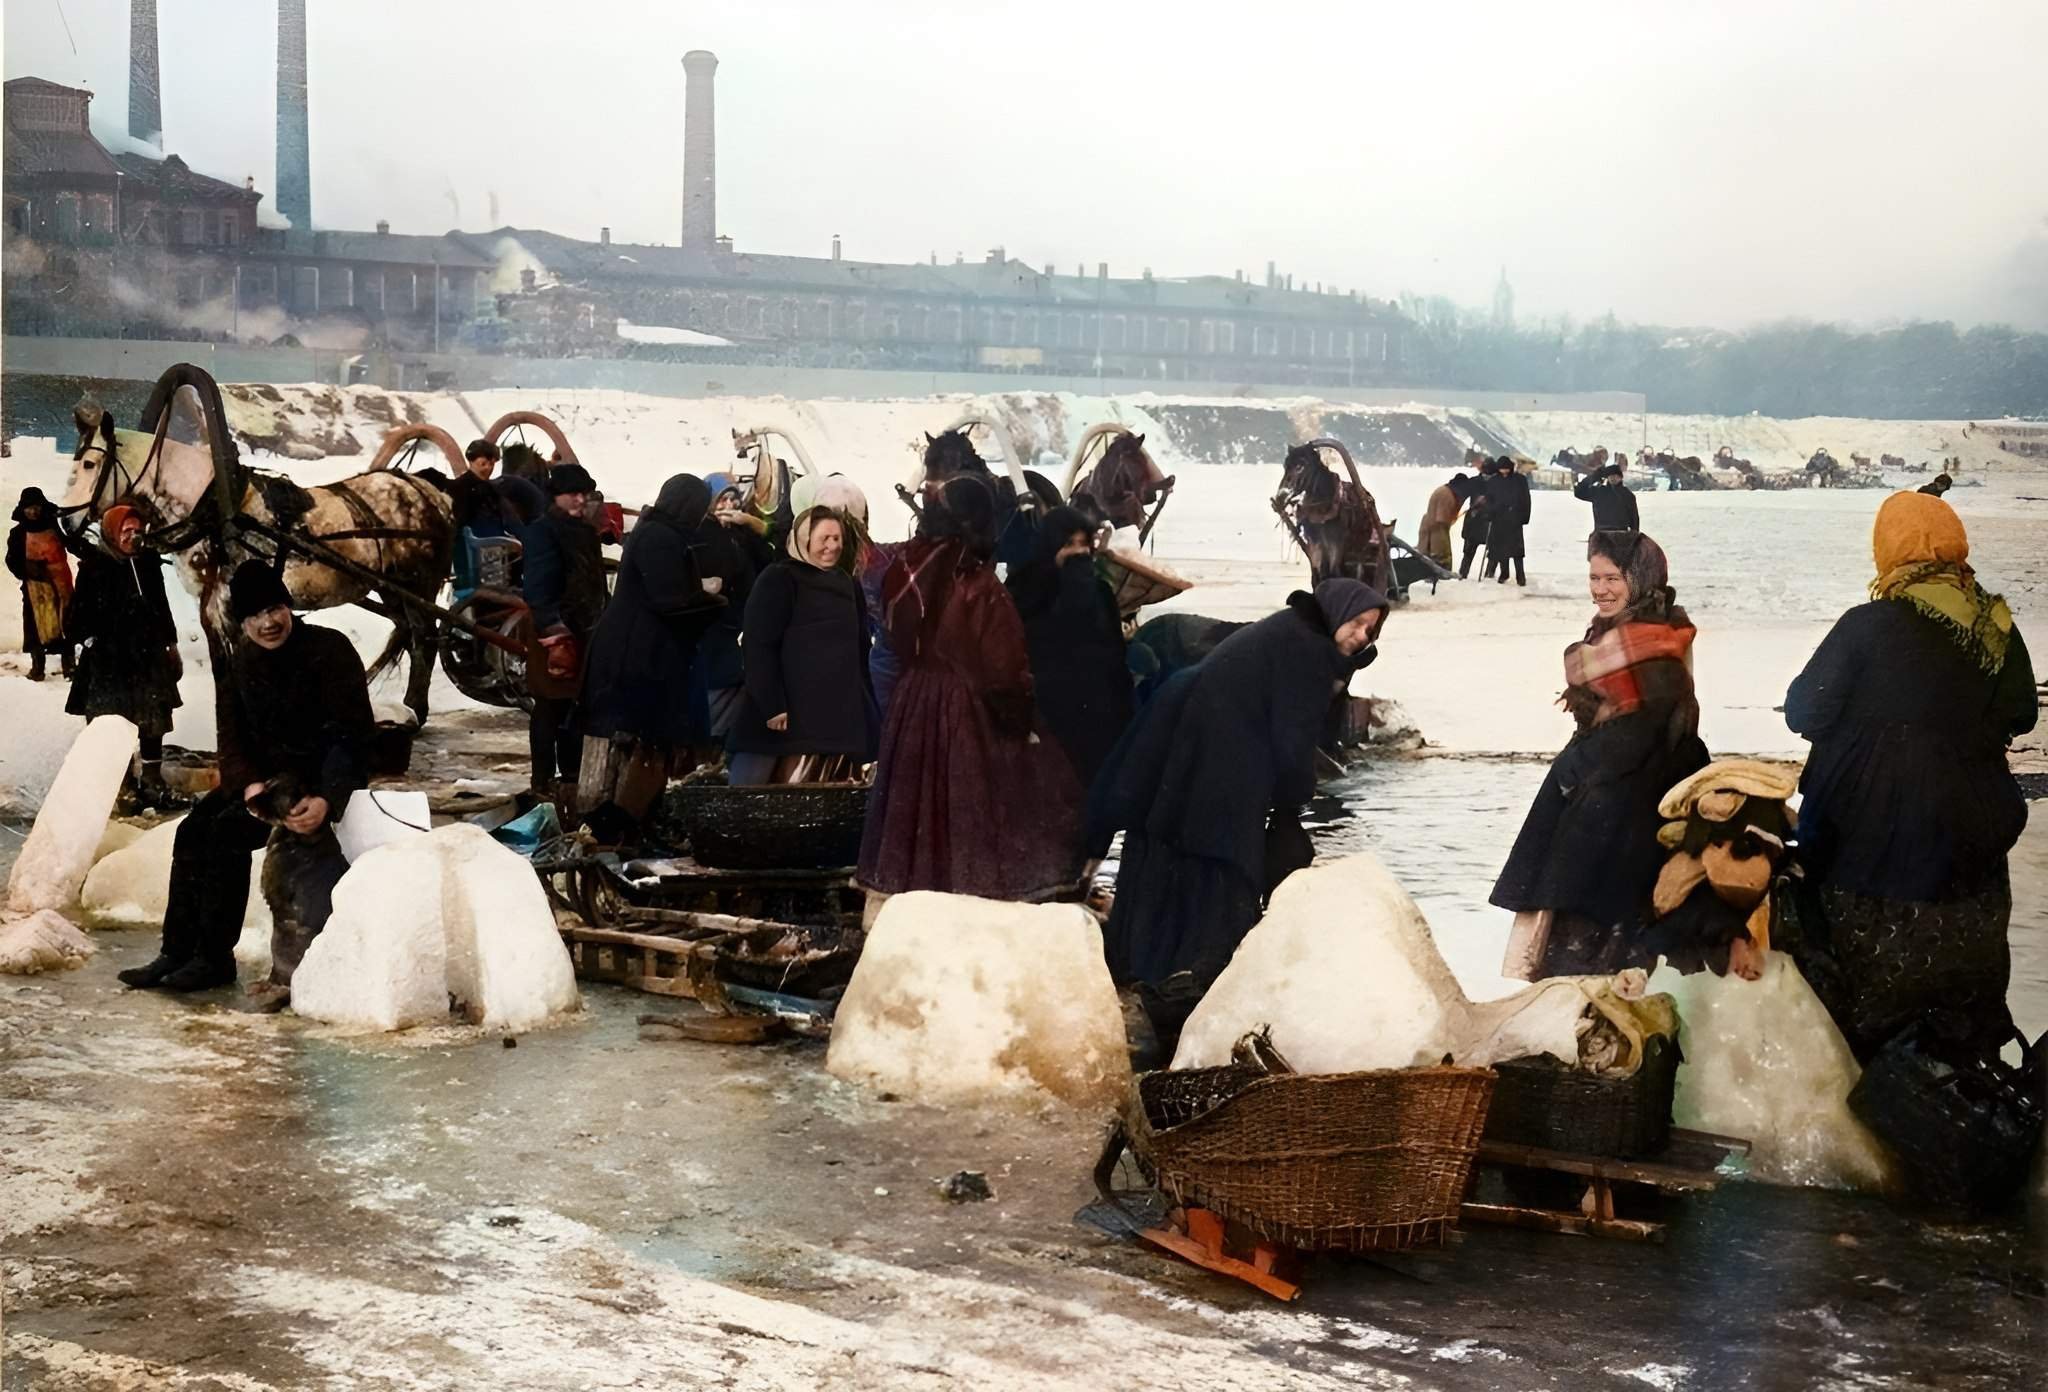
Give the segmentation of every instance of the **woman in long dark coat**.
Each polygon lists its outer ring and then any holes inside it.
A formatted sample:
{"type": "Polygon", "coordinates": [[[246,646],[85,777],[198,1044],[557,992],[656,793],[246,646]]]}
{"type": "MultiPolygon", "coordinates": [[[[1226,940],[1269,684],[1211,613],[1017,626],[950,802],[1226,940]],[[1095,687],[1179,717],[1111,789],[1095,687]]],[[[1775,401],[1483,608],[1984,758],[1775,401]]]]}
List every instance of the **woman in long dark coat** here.
{"type": "Polygon", "coordinates": [[[682,473],[667,480],[652,508],[642,513],[628,537],[612,595],[592,639],[583,692],[582,722],[585,736],[635,747],[633,777],[622,778],[615,799],[630,816],[642,817],[665,782],[670,759],[677,750],[706,739],[707,716],[700,702],[689,701],[689,681],[697,646],[706,628],[723,612],[724,600],[706,591],[693,550],[697,528],[712,500],[707,486],[697,477],[682,473]]]}
{"type": "Polygon", "coordinates": [[[131,507],[108,508],[101,525],[108,549],[81,547],[79,575],[66,621],[79,648],[75,677],[65,705],[67,712],[90,719],[102,715],[120,715],[136,724],[140,737],[134,802],[145,807],[174,805],[162,777],[163,742],[181,702],[177,686],[183,667],[163,579],[164,559],[153,551],[139,550],[136,543],[143,526],[131,507]]]}
{"type": "Polygon", "coordinates": [[[1007,585],[1024,624],[1038,712],[1085,788],[1092,780],[1132,717],[1133,686],[1126,660],[1121,617],[1112,591],[1096,570],[1090,521],[1074,509],[1062,507],[1049,510],[1040,521],[1031,558],[1008,577],[1007,585]]]}
{"type": "Polygon", "coordinates": [[[1332,704],[1355,672],[1371,661],[1389,601],[1357,580],[1333,579],[1290,597],[1286,608],[1231,635],[1199,664],[1173,677],[1141,712],[1108,759],[1091,790],[1087,842],[1091,855],[1106,855],[1114,832],[1125,832],[1113,908],[1104,935],[1111,976],[1120,983],[1162,984],[1183,971],[1193,975],[1193,995],[1214,981],[1255,921],[1280,874],[1305,862],[1292,848],[1284,864],[1273,864],[1269,826],[1299,844],[1298,811],[1315,793],[1316,753],[1332,704]]]}
{"type": "Polygon", "coordinates": [[[1855,1052],[1864,1059],[1924,1011],[1938,1010],[1980,1049],[2000,1047],[2012,1022],[2008,1011],[2010,886],[2006,858],[2027,822],[2027,808],[2007,762],[2006,745],[2037,724],[2038,699],[2028,650],[2004,600],[1982,589],[1969,565],[1966,530],[1949,505],[1933,496],[1901,492],[1881,505],[1874,530],[1872,600],[1844,613],[1786,694],[1786,723],[1813,744],[1804,772],[1798,840],[1809,887],[1793,951],[1855,1052]]]}
{"type": "Polygon", "coordinates": [[[1659,801],[1668,789],[1706,764],[1709,755],[1697,734],[1698,712],[1689,661],[1695,630],[1668,582],[1668,563],[1659,545],[1641,532],[1596,533],[1588,541],[1589,587],[1597,613],[1583,640],[1565,649],[1565,706],[1576,722],[1576,733],[1551,764],[1491,895],[1491,902],[1518,914],[1502,975],[1530,980],[1563,975],[1609,974],[1630,967],[1653,967],[1658,954],[1650,939],[1651,893],[1666,854],[1659,842],[1659,801]]]}
{"type": "Polygon", "coordinates": [[[1517,585],[1526,586],[1524,529],[1533,514],[1529,480],[1520,473],[1511,457],[1503,456],[1495,462],[1495,471],[1485,488],[1488,518],[1486,575],[1505,584],[1512,563],[1517,585]]]}
{"type": "Polygon", "coordinates": [[[848,568],[847,524],[830,508],[814,507],[795,518],[787,545],[789,558],[767,568],[755,582],[745,610],[743,699],[733,734],[732,782],[736,784],[833,781],[848,778],[876,756],[880,723],[867,671],[868,635],[865,599],[848,568]]]}
{"type": "Polygon", "coordinates": [[[1035,729],[1029,660],[1022,623],[994,568],[995,498],[984,480],[966,475],[947,482],[939,500],[925,504],[918,532],[889,571],[884,586],[885,625],[904,669],[887,712],[863,839],[858,881],[873,894],[934,890],[1005,900],[1040,901],[1076,885],[1080,874],[1080,789],[1062,754],[1035,729]]]}

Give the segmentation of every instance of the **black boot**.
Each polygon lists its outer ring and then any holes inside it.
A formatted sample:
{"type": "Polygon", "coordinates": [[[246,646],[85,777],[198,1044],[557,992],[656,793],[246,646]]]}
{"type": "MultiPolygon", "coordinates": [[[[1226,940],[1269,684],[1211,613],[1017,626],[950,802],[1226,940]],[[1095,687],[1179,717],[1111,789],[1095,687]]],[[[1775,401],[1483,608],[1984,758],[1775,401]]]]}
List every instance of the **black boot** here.
{"type": "Polygon", "coordinates": [[[132,989],[151,989],[159,986],[183,964],[184,959],[161,953],[154,960],[142,966],[125,969],[117,973],[117,979],[132,989]]]}
{"type": "Polygon", "coordinates": [[[180,993],[202,991],[233,984],[237,980],[236,965],[231,956],[223,960],[214,960],[201,957],[190,959],[163,979],[161,983],[162,989],[180,993]]]}

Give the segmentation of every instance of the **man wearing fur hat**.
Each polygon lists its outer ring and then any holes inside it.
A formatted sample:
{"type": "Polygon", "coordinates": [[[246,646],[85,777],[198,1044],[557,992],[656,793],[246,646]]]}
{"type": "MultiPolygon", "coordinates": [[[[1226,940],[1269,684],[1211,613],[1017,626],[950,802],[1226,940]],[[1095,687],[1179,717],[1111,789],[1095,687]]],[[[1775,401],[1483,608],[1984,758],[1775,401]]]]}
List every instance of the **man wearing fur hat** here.
{"type": "MultiPolygon", "coordinates": [[[[268,842],[305,877],[317,877],[329,893],[341,863],[332,828],[354,791],[366,785],[374,722],[362,662],[344,634],[298,622],[282,579],[267,563],[250,560],[234,571],[229,588],[229,611],[241,631],[225,673],[216,673],[220,786],[200,801],[177,829],[160,953],[153,962],[118,974],[129,987],[192,991],[231,984],[237,973],[232,953],[246,912],[253,852],[268,842]]],[[[308,896],[266,872],[274,916],[287,908],[273,941],[273,982],[282,987],[326,913],[325,892],[308,896]]]]}

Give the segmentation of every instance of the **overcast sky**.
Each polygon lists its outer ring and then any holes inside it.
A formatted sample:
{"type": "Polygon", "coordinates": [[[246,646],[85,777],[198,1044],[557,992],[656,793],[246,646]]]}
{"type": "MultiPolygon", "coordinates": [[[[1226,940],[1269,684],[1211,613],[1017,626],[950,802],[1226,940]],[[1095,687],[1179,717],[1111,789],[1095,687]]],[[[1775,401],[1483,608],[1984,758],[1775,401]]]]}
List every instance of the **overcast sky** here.
{"type": "MultiPolygon", "coordinates": [[[[719,226],[743,249],[825,255],[836,231],[851,258],[978,257],[997,244],[1029,262],[1173,275],[1281,270],[1382,297],[1413,290],[1483,305],[1504,265],[1522,312],[1728,326],[1792,316],[1875,322],[1913,316],[2048,323],[2047,4],[2042,0],[1633,0],[1270,1],[1225,7],[1123,0],[814,0],[309,0],[314,223],[425,232],[515,224],[673,244],[679,227],[684,50],[717,52],[719,226]]],[[[200,169],[273,189],[275,10],[270,0],[159,0],[166,145],[200,169]]],[[[5,72],[90,85],[103,131],[125,130],[128,0],[5,0],[5,72]]]]}

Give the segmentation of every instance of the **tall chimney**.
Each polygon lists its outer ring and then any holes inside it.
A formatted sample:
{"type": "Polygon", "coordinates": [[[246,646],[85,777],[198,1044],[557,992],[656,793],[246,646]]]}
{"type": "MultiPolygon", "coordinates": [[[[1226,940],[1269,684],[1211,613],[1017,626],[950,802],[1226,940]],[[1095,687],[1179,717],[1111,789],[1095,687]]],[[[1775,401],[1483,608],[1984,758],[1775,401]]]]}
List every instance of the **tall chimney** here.
{"type": "MultiPolygon", "coordinates": [[[[840,234],[834,233],[831,242],[831,260],[835,262],[842,260],[842,244],[840,234]]],[[[934,251],[934,263],[936,263],[936,255],[934,251]]]]}
{"type": "Polygon", "coordinates": [[[276,208],[297,230],[311,231],[309,131],[307,73],[307,37],[305,0],[279,0],[277,15],[278,54],[277,59],[276,208]]]}
{"type": "Polygon", "coordinates": [[[682,245],[684,251],[709,255],[713,250],[717,232],[715,202],[715,149],[714,76],[718,61],[713,53],[705,50],[691,50],[681,58],[686,78],[685,108],[682,245]]]}
{"type": "Polygon", "coordinates": [[[160,97],[157,8],[156,0],[130,0],[130,53],[128,130],[132,138],[161,145],[162,123],[160,97]]]}

